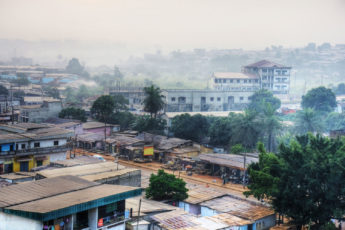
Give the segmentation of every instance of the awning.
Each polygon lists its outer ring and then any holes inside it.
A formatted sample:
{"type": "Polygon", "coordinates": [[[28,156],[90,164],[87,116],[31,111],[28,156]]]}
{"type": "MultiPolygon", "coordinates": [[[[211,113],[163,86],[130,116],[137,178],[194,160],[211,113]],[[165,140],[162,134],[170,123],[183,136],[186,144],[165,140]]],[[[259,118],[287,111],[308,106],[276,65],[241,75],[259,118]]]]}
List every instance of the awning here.
{"type": "Polygon", "coordinates": [[[31,158],[20,158],[15,160],[18,162],[22,162],[31,161],[31,158]]]}

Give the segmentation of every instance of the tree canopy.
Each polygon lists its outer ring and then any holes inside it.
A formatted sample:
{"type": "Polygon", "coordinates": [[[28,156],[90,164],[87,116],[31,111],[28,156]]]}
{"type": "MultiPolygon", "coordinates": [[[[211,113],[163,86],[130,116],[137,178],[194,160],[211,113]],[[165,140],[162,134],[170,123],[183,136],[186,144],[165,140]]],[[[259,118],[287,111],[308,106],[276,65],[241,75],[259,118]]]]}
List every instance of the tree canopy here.
{"type": "Polygon", "coordinates": [[[309,108],[311,108],[319,112],[329,112],[333,111],[336,106],[337,106],[335,94],[333,93],[331,89],[328,89],[322,86],[308,91],[306,95],[302,96],[302,102],[301,104],[304,109],[309,108]]]}
{"type": "Polygon", "coordinates": [[[71,74],[77,74],[79,75],[83,73],[84,69],[84,67],[82,66],[77,58],[72,58],[68,63],[68,65],[66,67],[66,71],[71,74]]]}
{"type": "Polygon", "coordinates": [[[310,108],[306,108],[306,109],[299,111],[298,111],[296,119],[295,128],[295,132],[298,134],[305,134],[308,132],[317,133],[321,133],[324,129],[323,121],[320,114],[318,113],[314,110],[310,108]]]}
{"type": "Polygon", "coordinates": [[[12,82],[20,86],[26,86],[30,84],[31,83],[27,76],[25,75],[27,74],[22,73],[18,73],[17,76],[17,78],[12,80],[12,82]]]}
{"type": "Polygon", "coordinates": [[[172,121],[171,131],[173,132],[175,137],[192,140],[192,141],[199,142],[208,134],[209,125],[206,117],[203,116],[199,114],[193,115],[195,116],[190,116],[189,114],[185,113],[186,114],[179,115],[173,118],[172,121]]]}
{"type": "Polygon", "coordinates": [[[138,131],[140,132],[144,132],[144,131],[157,134],[163,134],[166,126],[166,122],[164,119],[158,118],[153,118],[147,115],[142,115],[144,116],[138,116],[135,121],[133,125],[133,129],[138,131]]]}
{"type": "Polygon", "coordinates": [[[160,88],[153,85],[149,86],[151,87],[145,87],[144,90],[146,96],[143,103],[144,105],[144,111],[149,112],[151,117],[157,118],[156,117],[157,113],[164,108],[163,94],[162,96],[160,88]]]}
{"type": "Polygon", "coordinates": [[[249,99],[250,99],[250,102],[248,106],[248,109],[254,111],[258,113],[263,113],[267,104],[270,104],[271,108],[275,111],[280,108],[281,104],[281,101],[277,98],[273,96],[272,92],[269,91],[265,89],[261,89],[253,94],[249,99]]]}
{"type": "Polygon", "coordinates": [[[59,112],[59,117],[62,118],[74,119],[79,120],[83,122],[86,122],[87,118],[86,117],[85,110],[79,108],[70,107],[62,109],[60,113],[59,112]]]}
{"type": "Polygon", "coordinates": [[[260,154],[258,163],[254,163],[249,166],[248,170],[251,182],[248,187],[249,191],[245,192],[246,195],[252,195],[259,199],[267,198],[271,203],[274,210],[279,213],[291,218],[300,230],[302,225],[313,223],[319,228],[325,225],[333,218],[341,218],[345,212],[345,186],[344,182],[345,174],[345,147],[344,140],[336,139],[331,139],[318,135],[314,136],[310,133],[302,136],[297,136],[289,145],[281,144],[277,155],[265,151],[262,144],[259,145],[260,154]]]}
{"type": "Polygon", "coordinates": [[[187,195],[188,190],[186,187],[186,183],[182,179],[178,178],[171,174],[165,173],[163,169],[159,169],[157,175],[151,173],[149,186],[146,190],[146,198],[151,198],[155,200],[167,200],[182,201],[188,198],[188,193],[187,195]]]}
{"type": "Polygon", "coordinates": [[[97,120],[100,120],[106,123],[113,112],[115,107],[114,97],[108,95],[104,95],[97,98],[97,99],[93,104],[91,109],[91,113],[95,116],[97,120]]]}

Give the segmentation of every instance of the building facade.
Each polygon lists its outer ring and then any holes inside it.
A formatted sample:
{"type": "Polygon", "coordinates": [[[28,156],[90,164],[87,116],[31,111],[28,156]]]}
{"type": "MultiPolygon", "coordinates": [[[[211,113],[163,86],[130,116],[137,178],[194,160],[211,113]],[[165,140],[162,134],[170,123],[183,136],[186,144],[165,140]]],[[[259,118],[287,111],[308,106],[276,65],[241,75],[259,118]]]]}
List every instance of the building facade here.
{"type": "Polygon", "coordinates": [[[32,168],[42,166],[58,160],[62,160],[66,159],[67,147],[67,139],[73,135],[72,131],[42,124],[24,123],[19,124],[9,125],[0,125],[0,174],[5,173],[24,171],[30,171],[32,168]]]}
{"type": "Polygon", "coordinates": [[[165,108],[165,112],[192,112],[215,111],[223,111],[240,110],[244,108],[250,101],[249,97],[252,95],[255,90],[252,86],[250,89],[240,89],[231,91],[219,90],[183,90],[185,89],[177,90],[163,90],[162,94],[164,95],[166,107],[165,108]]]}
{"type": "Polygon", "coordinates": [[[23,122],[33,122],[38,123],[43,122],[48,119],[51,118],[58,117],[58,115],[61,111],[62,109],[62,105],[60,100],[54,100],[45,101],[41,104],[29,105],[21,106],[20,111],[20,121],[23,122]]]}

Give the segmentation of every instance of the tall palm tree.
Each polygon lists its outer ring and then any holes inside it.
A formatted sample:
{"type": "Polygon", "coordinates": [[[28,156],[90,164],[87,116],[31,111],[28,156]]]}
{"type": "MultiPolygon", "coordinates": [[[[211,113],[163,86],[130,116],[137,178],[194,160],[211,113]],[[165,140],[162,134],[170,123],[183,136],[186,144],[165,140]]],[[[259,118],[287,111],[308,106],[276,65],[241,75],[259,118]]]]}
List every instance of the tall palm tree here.
{"type": "Polygon", "coordinates": [[[146,96],[143,102],[144,106],[144,111],[149,112],[151,117],[152,118],[156,118],[158,112],[163,109],[165,104],[163,100],[164,95],[161,95],[161,91],[159,87],[154,87],[156,86],[152,85],[148,87],[145,87],[144,89],[144,93],[145,91],[146,96]]]}
{"type": "Polygon", "coordinates": [[[297,113],[297,117],[295,127],[296,132],[299,134],[304,134],[308,132],[317,133],[322,132],[324,128],[322,120],[319,116],[314,110],[310,108],[307,108],[297,113]]]}
{"type": "Polygon", "coordinates": [[[231,141],[232,142],[234,142],[231,144],[236,144],[240,143],[247,149],[251,149],[255,147],[258,140],[259,135],[260,131],[260,123],[259,123],[257,114],[255,111],[247,110],[246,110],[244,114],[240,114],[237,118],[237,121],[234,122],[234,135],[231,141]]]}
{"type": "Polygon", "coordinates": [[[275,140],[275,133],[281,129],[281,125],[279,121],[275,115],[275,110],[271,105],[270,103],[265,103],[265,107],[264,107],[262,115],[261,114],[262,123],[264,126],[264,131],[267,135],[268,141],[267,142],[268,151],[271,152],[273,151],[273,148],[275,140]]]}

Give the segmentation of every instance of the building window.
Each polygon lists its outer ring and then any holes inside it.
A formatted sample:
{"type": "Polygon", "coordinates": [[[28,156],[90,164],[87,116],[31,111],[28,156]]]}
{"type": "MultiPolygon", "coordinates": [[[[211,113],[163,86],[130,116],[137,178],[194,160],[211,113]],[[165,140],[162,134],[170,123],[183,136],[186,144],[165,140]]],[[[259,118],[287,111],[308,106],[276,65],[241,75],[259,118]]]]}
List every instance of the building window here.
{"type": "Polygon", "coordinates": [[[255,83],[258,83],[258,79],[257,80],[256,78],[255,83]]]}
{"type": "Polygon", "coordinates": [[[40,146],[40,142],[35,142],[34,145],[35,148],[39,148],[40,146]]]}
{"type": "Polygon", "coordinates": [[[217,83],[218,83],[218,79],[215,79],[214,82],[217,83]]]}
{"type": "Polygon", "coordinates": [[[214,97],[212,97],[211,96],[210,101],[214,101],[214,97]]]}
{"type": "Polygon", "coordinates": [[[262,72],[267,72],[267,69],[262,69],[262,72]]]}
{"type": "Polygon", "coordinates": [[[240,97],[241,102],[244,98],[245,97],[240,97]]]}
{"type": "Polygon", "coordinates": [[[230,83],[233,83],[233,79],[232,80],[231,78],[230,83]]]}
{"type": "Polygon", "coordinates": [[[26,145],[25,144],[21,144],[21,149],[25,149],[26,147],[26,145]]]}
{"type": "Polygon", "coordinates": [[[281,73],[281,72],[282,71],[278,70],[276,71],[279,76],[281,73]]]}
{"type": "Polygon", "coordinates": [[[237,83],[240,83],[240,80],[237,80],[237,83]]]}
{"type": "Polygon", "coordinates": [[[54,141],[54,146],[58,146],[59,145],[59,141],[57,140],[54,141]]]}
{"type": "Polygon", "coordinates": [[[174,97],[172,97],[171,100],[173,102],[175,102],[176,98],[174,97]]]}
{"type": "Polygon", "coordinates": [[[267,77],[265,76],[264,75],[262,79],[264,80],[267,80],[267,77]]]}
{"type": "Polygon", "coordinates": [[[186,98],[184,97],[179,97],[178,99],[178,103],[182,103],[182,104],[186,103],[186,98]]]}
{"type": "Polygon", "coordinates": [[[223,79],[223,83],[226,83],[226,79],[223,79]]]}
{"type": "Polygon", "coordinates": [[[221,98],[219,97],[217,97],[217,101],[221,101],[221,98]]]}
{"type": "Polygon", "coordinates": [[[252,80],[248,80],[249,82],[250,84],[252,80]]]}
{"type": "Polygon", "coordinates": [[[244,80],[244,83],[247,83],[247,80],[244,80]]]}
{"type": "Polygon", "coordinates": [[[43,164],[43,160],[37,160],[36,163],[36,167],[42,166],[43,164]]]}

